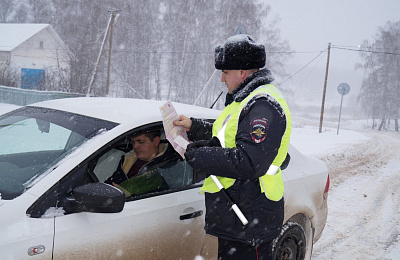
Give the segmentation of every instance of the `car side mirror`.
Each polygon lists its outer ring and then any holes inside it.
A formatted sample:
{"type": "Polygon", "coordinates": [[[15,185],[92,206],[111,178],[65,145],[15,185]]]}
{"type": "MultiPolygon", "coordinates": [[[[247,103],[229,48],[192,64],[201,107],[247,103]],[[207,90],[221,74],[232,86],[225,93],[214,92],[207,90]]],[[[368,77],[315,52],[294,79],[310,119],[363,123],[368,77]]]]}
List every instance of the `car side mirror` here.
{"type": "Polygon", "coordinates": [[[75,208],[74,212],[86,212],[109,213],[116,213],[122,211],[125,203],[125,196],[123,192],[117,188],[108,184],[102,183],[91,183],[81,186],[77,187],[73,189],[72,194],[75,200],[74,206],[75,208]]]}

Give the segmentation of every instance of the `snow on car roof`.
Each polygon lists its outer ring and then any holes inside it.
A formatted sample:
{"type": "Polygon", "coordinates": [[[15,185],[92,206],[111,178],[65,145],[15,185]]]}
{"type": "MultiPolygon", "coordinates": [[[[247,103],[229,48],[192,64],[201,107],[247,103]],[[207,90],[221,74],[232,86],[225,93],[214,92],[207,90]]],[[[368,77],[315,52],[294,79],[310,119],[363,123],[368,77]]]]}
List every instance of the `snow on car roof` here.
{"type": "MultiPolygon", "coordinates": [[[[147,122],[161,121],[161,115],[160,106],[166,103],[166,101],[146,100],[142,99],[120,98],[96,97],[80,97],[76,98],[70,98],[50,100],[28,105],[50,108],[75,113],[119,123],[131,122],[133,118],[136,121],[147,122]]],[[[189,117],[210,118],[214,118],[219,115],[220,111],[213,109],[172,102],[178,114],[183,114],[189,117]]]]}
{"type": "Polygon", "coordinates": [[[20,107],[20,106],[12,104],[0,103],[0,115],[7,113],[20,107]]]}

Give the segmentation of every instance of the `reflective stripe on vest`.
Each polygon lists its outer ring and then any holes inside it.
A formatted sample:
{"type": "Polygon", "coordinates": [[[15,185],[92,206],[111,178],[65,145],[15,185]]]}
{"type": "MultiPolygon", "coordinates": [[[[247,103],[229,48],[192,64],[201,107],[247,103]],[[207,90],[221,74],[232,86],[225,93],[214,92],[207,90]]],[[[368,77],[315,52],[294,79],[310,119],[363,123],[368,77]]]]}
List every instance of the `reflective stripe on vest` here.
{"type": "MultiPolygon", "coordinates": [[[[252,92],[241,102],[233,102],[224,109],[213,125],[213,136],[217,136],[221,143],[222,147],[231,148],[236,147],[236,136],[239,118],[241,112],[248,102],[256,95],[267,98],[272,102],[277,102],[283,109],[286,119],[286,129],[281,141],[277,156],[274,159],[266,174],[259,178],[260,186],[261,190],[270,200],[277,201],[281,199],[283,195],[284,189],[282,173],[279,167],[285,159],[288,150],[291,131],[291,118],[288,106],[282,95],[276,87],[272,85],[263,85],[252,92]]],[[[209,176],[205,181],[200,191],[214,193],[219,191],[218,187],[215,184],[209,176]]],[[[236,179],[221,177],[217,177],[226,190],[234,184],[235,180],[236,179]]]]}

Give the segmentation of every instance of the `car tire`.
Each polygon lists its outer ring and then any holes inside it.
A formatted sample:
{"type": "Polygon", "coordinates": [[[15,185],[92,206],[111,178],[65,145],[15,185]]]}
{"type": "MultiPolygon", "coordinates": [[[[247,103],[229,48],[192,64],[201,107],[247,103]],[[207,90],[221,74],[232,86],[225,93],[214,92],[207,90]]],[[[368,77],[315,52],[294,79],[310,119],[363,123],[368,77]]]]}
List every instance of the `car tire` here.
{"type": "Polygon", "coordinates": [[[306,238],[305,233],[303,227],[299,224],[295,222],[291,222],[289,221],[283,225],[282,230],[279,236],[275,239],[273,249],[273,259],[280,260],[302,260],[305,258],[306,248],[306,238]]]}

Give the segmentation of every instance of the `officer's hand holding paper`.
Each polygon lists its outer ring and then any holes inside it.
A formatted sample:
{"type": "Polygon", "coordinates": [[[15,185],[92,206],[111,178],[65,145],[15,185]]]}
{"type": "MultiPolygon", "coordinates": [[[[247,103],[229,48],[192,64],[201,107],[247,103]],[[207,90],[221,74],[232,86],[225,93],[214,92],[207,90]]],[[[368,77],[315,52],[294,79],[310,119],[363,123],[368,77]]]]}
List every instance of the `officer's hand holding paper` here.
{"type": "Polygon", "coordinates": [[[186,150],[186,148],[189,143],[188,137],[184,127],[180,126],[174,126],[173,121],[180,119],[171,101],[170,100],[160,107],[163,118],[163,124],[166,136],[167,139],[178,153],[184,158],[184,154],[186,150]]]}

